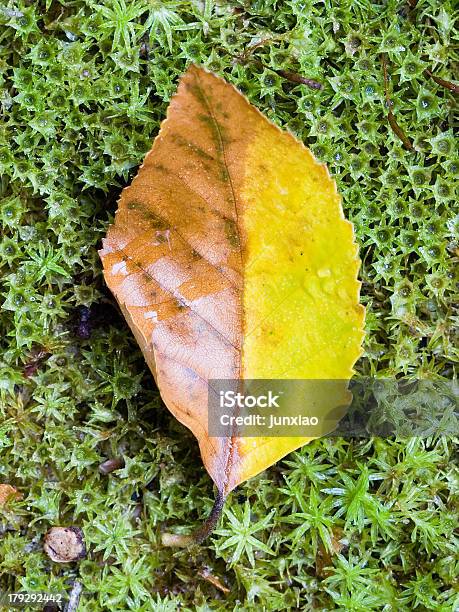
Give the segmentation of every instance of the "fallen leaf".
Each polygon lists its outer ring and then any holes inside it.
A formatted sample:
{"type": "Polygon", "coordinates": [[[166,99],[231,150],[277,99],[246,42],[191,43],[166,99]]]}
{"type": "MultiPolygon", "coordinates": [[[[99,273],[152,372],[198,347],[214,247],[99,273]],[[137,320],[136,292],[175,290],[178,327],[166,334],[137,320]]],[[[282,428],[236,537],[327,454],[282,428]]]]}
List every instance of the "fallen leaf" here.
{"type": "Polygon", "coordinates": [[[226,587],[218,577],[214,575],[206,568],[198,572],[198,575],[226,594],[230,592],[230,589],[226,587]]]}
{"type": "Polygon", "coordinates": [[[52,561],[59,563],[65,563],[77,561],[86,557],[86,548],[84,543],[82,530],[77,527],[53,527],[46,533],[43,548],[52,561]]]}
{"type": "Polygon", "coordinates": [[[331,550],[328,550],[321,542],[319,545],[316,556],[316,575],[319,577],[326,578],[334,573],[329,569],[333,567],[333,555],[339,554],[345,546],[341,540],[343,537],[343,531],[339,528],[335,528],[331,538],[331,550]]]}
{"type": "Polygon", "coordinates": [[[0,484],[0,508],[6,505],[10,501],[15,499],[18,500],[22,499],[22,495],[17,489],[12,486],[8,484],[0,484]]]}
{"type": "MultiPolygon", "coordinates": [[[[132,184],[122,192],[114,224],[110,226],[100,254],[104,265],[104,276],[140,346],[167,407],[198,439],[204,464],[220,492],[209,524],[215,524],[225,496],[238,485],[313,438],[246,438],[236,436],[218,438],[209,436],[207,406],[208,384],[211,379],[322,379],[349,380],[362,347],[364,308],[359,304],[358,259],[352,224],[345,220],[336,187],[328,172],[300,142],[271,123],[231,85],[203,69],[192,65],[181,79],[157,138],[132,184]]],[[[342,398],[347,393],[343,381],[342,398]]]]}

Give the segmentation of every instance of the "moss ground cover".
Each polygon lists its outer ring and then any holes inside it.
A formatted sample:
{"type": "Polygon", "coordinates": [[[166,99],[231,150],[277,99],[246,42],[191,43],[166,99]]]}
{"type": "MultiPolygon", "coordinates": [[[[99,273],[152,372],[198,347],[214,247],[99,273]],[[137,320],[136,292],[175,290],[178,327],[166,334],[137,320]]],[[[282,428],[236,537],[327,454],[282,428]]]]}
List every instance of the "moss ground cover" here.
{"type": "Polygon", "coordinates": [[[103,284],[97,251],[122,187],[130,181],[154,138],[178,77],[190,61],[202,64],[235,84],[272,120],[295,133],[329,166],[338,183],[347,216],[354,222],[362,259],[363,300],[368,308],[365,353],[357,368],[361,374],[451,380],[458,354],[454,338],[457,291],[457,179],[459,160],[454,134],[455,93],[429,77],[426,70],[450,83],[458,66],[457,17],[453,1],[383,2],[243,1],[89,0],[5,1],[0,8],[1,319],[0,323],[0,482],[14,485],[24,496],[0,509],[0,589],[69,591],[75,578],[83,583],[82,610],[268,609],[453,610],[458,608],[457,513],[458,482],[452,438],[404,439],[323,439],[311,444],[238,489],[227,502],[220,528],[204,546],[182,552],[161,547],[161,528],[190,530],[209,514],[214,494],[191,435],[171,417],[160,401],[137,346],[103,284]],[[51,562],[42,551],[42,537],[54,525],[81,526],[89,553],[86,561],[63,566],[51,562]],[[123,456],[123,466],[108,475],[98,471],[101,462],[123,456]],[[389,109],[414,151],[406,147],[387,119],[389,109]],[[295,81],[288,72],[322,83],[321,90],[295,81]],[[383,57],[389,76],[384,84],[383,57]]]}

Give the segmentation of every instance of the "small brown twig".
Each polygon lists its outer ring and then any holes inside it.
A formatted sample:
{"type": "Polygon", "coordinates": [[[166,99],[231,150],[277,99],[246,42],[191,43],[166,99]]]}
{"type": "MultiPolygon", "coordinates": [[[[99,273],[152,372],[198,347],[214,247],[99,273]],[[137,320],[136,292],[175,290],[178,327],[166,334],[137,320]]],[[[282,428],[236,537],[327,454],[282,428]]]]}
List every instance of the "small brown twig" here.
{"type": "Polygon", "coordinates": [[[265,69],[273,71],[281,77],[292,82],[306,85],[312,89],[319,90],[323,88],[323,85],[319,82],[294,72],[286,70],[273,68],[265,64],[260,60],[253,57],[253,52],[267,41],[264,40],[251,46],[250,48],[246,48],[242,53],[237,56],[238,61],[241,63],[251,62],[265,69]]]}
{"type": "Polygon", "coordinates": [[[98,469],[101,474],[106,475],[125,466],[125,462],[123,457],[114,457],[116,458],[109,459],[100,464],[98,469]]]}
{"type": "Polygon", "coordinates": [[[459,85],[453,83],[449,81],[443,79],[433,74],[430,70],[426,69],[425,74],[433,80],[439,85],[447,89],[455,94],[459,94],[459,85]]]}
{"type": "Polygon", "coordinates": [[[319,82],[315,80],[305,77],[297,73],[280,69],[275,69],[265,64],[260,60],[256,58],[249,59],[245,53],[243,55],[239,56],[240,60],[244,62],[250,61],[255,64],[264,69],[270,70],[275,73],[279,76],[289,81],[306,85],[312,89],[319,90],[323,88],[323,85],[319,82]]]}
{"type": "Polygon", "coordinates": [[[391,109],[392,103],[388,91],[388,85],[387,62],[383,53],[381,56],[381,60],[383,68],[384,80],[384,88],[386,101],[388,108],[388,113],[387,118],[390,126],[392,130],[395,134],[402,142],[405,147],[409,150],[413,151],[415,150],[410,140],[402,129],[397,122],[393,113],[391,109]]]}
{"type": "Polygon", "coordinates": [[[277,73],[280,76],[292,82],[298,83],[306,85],[312,89],[318,90],[323,89],[323,85],[319,82],[315,80],[307,78],[299,74],[293,72],[282,70],[278,70],[267,67],[277,73]]]}

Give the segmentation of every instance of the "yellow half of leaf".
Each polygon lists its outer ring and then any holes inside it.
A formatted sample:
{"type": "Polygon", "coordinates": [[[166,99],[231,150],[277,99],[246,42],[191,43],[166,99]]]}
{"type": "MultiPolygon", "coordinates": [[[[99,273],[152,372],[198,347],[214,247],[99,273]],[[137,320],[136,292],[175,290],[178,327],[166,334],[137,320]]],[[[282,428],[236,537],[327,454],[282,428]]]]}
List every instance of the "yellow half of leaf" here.
{"type": "Polygon", "coordinates": [[[208,431],[207,398],[210,379],[330,379],[343,381],[331,398],[326,385],[318,394],[315,405],[324,408],[348,401],[346,386],[361,351],[364,310],[359,303],[358,260],[352,225],[344,219],[340,198],[325,166],[317,162],[311,153],[289,133],[280,131],[231,86],[209,72],[192,65],[182,78],[157,137],[132,185],[123,191],[114,224],[110,227],[101,253],[106,281],[117,299],[151,369],[166,405],[197,436],[204,464],[223,497],[238,484],[270,466],[281,457],[311,440],[303,437],[264,438],[210,437],[208,431]]]}

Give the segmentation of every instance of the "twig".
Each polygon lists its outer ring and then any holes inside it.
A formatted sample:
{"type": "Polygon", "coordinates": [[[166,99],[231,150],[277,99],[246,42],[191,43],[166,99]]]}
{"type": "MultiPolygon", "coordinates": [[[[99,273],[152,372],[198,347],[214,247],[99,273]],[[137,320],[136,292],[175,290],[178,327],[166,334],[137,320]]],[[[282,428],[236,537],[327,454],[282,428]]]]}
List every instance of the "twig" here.
{"type": "Polygon", "coordinates": [[[272,68],[267,67],[277,73],[280,76],[288,80],[296,83],[300,83],[306,85],[312,89],[316,89],[319,90],[323,88],[323,86],[320,82],[304,77],[301,75],[289,71],[272,69],[272,68]]]}
{"type": "Polygon", "coordinates": [[[459,94],[459,85],[453,83],[436,76],[430,70],[426,69],[425,74],[433,80],[439,85],[447,89],[456,94],[459,94]]]}
{"type": "Polygon", "coordinates": [[[393,113],[389,110],[387,118],[392,130],[399,138],[407,149],[413,151],[415,150],[411,142],[402,129],[398,124],[393,113]]]}
{"type": "Polygon", "coordinates": [[[64,609],[64,612],[76,612],[78,608],[81,595],[82,591],[82,585],[79,581],[75,581],[73,585],[72,590],[70,594],[69,600],[64,609]]]}
{"type": "Polygon", "coordinates": [[[381,57],[382,67],[383,65],[384,83],[384,88],[386,101],[388,108],[388,113],[387,118],[390,126],[392,130],[396,135],[402,142],[407,149],[413,151],[415,150],[411,142],[397,122],[393,113],[391,109],[392,103],[388,91],[388,86],[387,63],[384,54],[381,57]]]}
{"type": "Polygon", "coordinates": [[[253,63],[265,69],[271,70],[283,78],[292,82],[303,84],[313,89],[318,90],[322,89],[323,85],[317,81],[303,76],[294,72],[281,69],[275,69],[265,64],[260,60],[256,58],[250,57],[255,49],[263,43],[257,43],[250,48],[245,50],[243,53],[237,56],[239,62],[244,63],[251,61],[253,63]]]}
{"type": "Polygon", "coordinates": [[[293,72],[280,69],[275,69],[265,64],[258,59],[254,58],[251,60],[247,60],[245,55],[244,57],[244,61],[251,61],[255,64],[265,69],[267,69],[292,82],[298,83],[306,85],[311,88],[318,90],[323,88],[323,86],[320,82],[310,79],[299,74],[293,72]]]}
{"type": "Polygon", "coordinates": [[[98,469],[101,474],[107,475],[114,471],[124,467],[125,462],[123,457],[114,457],[116,458],[109,459],[100,464],[98,469]]]}

